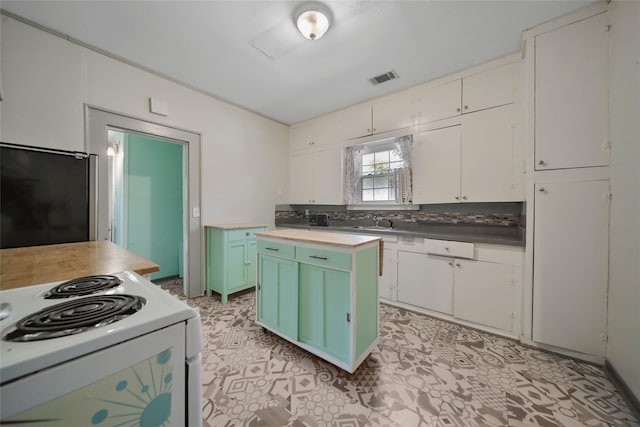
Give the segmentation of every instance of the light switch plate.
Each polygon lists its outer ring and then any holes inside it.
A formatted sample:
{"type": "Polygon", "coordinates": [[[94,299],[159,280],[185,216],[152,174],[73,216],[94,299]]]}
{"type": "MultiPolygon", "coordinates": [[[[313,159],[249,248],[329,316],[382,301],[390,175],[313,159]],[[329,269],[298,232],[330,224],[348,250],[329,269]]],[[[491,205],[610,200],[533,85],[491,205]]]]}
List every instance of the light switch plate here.
{"type": "Polygon", "coordinates": [[[192,214],[193,218],[199,218],[200,216],[200,211],[199,207],[194,207],[192,210],[192,214]]]}

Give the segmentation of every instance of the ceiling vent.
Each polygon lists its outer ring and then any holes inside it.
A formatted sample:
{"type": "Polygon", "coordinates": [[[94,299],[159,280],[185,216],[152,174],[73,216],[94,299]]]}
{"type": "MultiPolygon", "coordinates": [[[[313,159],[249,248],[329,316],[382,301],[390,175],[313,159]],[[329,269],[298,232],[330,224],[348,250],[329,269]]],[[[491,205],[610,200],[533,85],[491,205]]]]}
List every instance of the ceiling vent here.
{"type": "Polygon", "coordinates": [[[369,80],[374,86],[399,77],[397,73],[393,70],[388,72],[387,72],[377,76],[370,78],[369,80]]]}

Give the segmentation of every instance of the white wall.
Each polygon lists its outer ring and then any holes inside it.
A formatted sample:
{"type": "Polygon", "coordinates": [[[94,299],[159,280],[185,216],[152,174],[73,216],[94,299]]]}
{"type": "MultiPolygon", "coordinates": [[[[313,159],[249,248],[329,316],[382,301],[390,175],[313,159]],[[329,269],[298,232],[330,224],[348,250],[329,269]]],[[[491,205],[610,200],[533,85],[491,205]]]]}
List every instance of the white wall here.
{"type": "Polygon", "coordinates": [[[636,396],[640,400],[640,119],[640,13],[640,2],[630,1],[614,1],[610,7],[611,41],[610,91],[610,120],[612,145],[611,172],[611,185],[612,189],[610,243],[610,269],[607,358],[636,396]]]}
{"type": "Polygon", "coordinates": [[[289,130],[287,126],[202,94],[2,15],[0,34],[2,105],[0,127],[0,140],[7,142],[70,150],[84,151],[84,132],[83,103],[142,119],[199,133],[202,137],[202,223],[257,222],[273,225],[275,204],[286,203],[288,198],[288,146],[289,130]],[[148,113],[148,97],[155,97],[168,102],[169,116],[164,117],[148,113]]]}

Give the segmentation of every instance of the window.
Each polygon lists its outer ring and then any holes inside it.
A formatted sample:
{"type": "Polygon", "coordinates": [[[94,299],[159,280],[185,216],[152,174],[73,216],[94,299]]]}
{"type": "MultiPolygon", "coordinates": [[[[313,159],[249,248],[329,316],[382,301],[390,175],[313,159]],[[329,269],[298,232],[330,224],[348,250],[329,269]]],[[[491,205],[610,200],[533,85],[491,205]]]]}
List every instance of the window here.
{"type": "Polygon", "coordinates": [[[411,204],[412,198],[412,176],[411,167],[412,147],[413,135],[408,135],[375,142],[351,146],[344,148],[344,196],[345,204],[356,206],[360,204],[411,204]]]}
{"type": "Polygon", "coordinates": [[[383,201],[396,201],[396,169],[404,167],[404,162],[397,148],[389,149],[388,148],[362,155],[362,167],[360,183],[361,192],[360,197],[362,202],[383,201]]]}

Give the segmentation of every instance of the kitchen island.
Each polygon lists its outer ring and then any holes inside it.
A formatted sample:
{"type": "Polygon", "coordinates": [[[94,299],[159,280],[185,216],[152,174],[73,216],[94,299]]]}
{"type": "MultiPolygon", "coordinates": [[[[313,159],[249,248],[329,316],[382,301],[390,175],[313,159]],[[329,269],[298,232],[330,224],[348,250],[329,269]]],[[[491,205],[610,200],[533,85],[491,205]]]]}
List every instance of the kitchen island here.
{"type": "Polygon", "coordinates": [[[144,275],[159,271],[160,266],[109,241],[101,240],[82,242],[4,249],[0,250],[0,290],[10,289],[27,286],[72,279],[84,276],[113,273],[128,270],[144,275]]]}
{"type": "Polygon", "coordinates": [[[381,273],[382,239],[379,237],[289,229],[256,233],[258,253],[256,307],[257,323],[289,341],[351,373],[365,360],[377,343],[378,337],[378,277],[381,273]]]}

